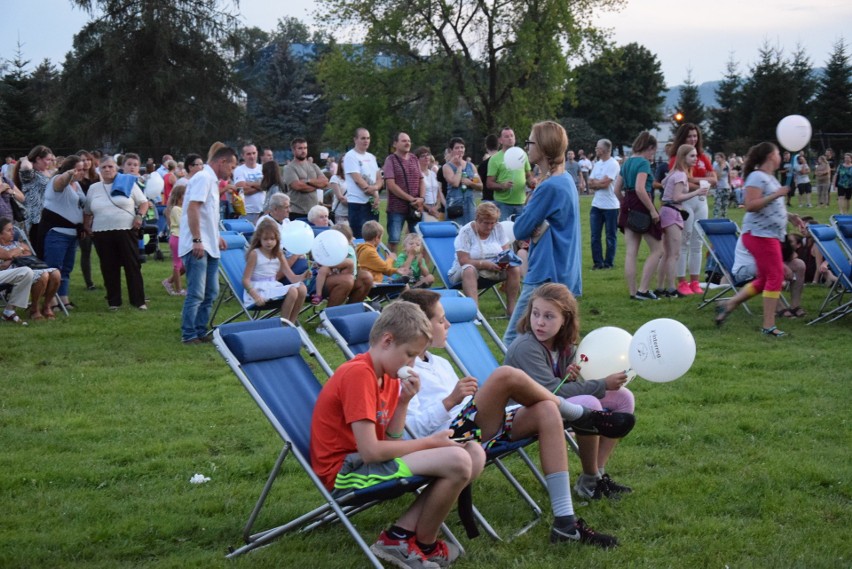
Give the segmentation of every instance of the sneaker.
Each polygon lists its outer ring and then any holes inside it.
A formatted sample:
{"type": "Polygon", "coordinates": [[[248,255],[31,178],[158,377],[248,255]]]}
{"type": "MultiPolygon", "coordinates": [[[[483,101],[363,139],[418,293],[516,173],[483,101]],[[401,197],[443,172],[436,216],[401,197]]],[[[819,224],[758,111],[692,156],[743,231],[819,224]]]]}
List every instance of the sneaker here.
{"type": "Polygon", "coordinates": [[[615,495],[632,493],[632,488],[627,486],[616,483],[608,474],[603,474],[602,479],[610,495],[615,494],[615,495]]]}
{"type": "Polygon", "coordinates": [[[676,290],[679,296],[686,296],[694,294],[694,292],[691,287],[689,283],[685,281],[681,281],[677,286],[676,290]]]}
{"type": "Polygon", "coordinates": [[[437,564],[442,568],[446,568],[458,558],[460,554],[460,550],[455,544],[438,539],[436,544],[436,548],[429,554],[424,554],[424,556],[427,560],[437,564]]]}
{"type": "Polygon", "coordinates": [[[574,491],[581,498],[593,500],[599,500],[604,497],[611,498],[610,491],[606,483],[603,479],[597,479],[593,488],[590,488],[582,484],[578,483],[574,485],[574,491]]]}
{"type": "Polygon", "coordinates": [[[690,290],[691,289],[694,294],[703,294],[703,290],[700,285],[700,283],[696,280],[694,280],[689,283],[690,290]]]}
{"type": "Polygon", "coordinates": [[[621,438],[629,434],[635,424],[635,415],[628,413],[588,410],[582,417],[574,421],[569,421],[568,424],[573,430],[579,434],[595,434],[611,438],[621,438]]]}
{"type": "Polygon", "coordinates": [[[171,281],[168,279],[164,279],[161,283],[169,295],[173,296],[176,294],[173,288],[171,281]]]}
{"type": "Polygon", "coordinates": [[[617,537],[604,534],[598,533],[586,525],[583,519],[577,519],[573,528],[567,529],[562,529],[552,526],[551,530],[550,539],[551,543],[568,542],[574,541],[586,544],[595,545],[602,548],[612,548],[618,545],[617,537]]]}
{"type": "Polygon", "coordinates": [[[659,288],[653,291],[656,296],[661,299],[662,298],[666,298],[670,297],[670,294],[668,290],[659,288]]]}
{"type": "Polygon", "coordinates": [[[405,540],[392,538],[383,531],[376,543],[370,546],[370,549],[377,557],[402,569],[412,568],[427,569],[439,569],[442,567],[435,562],[427,560],[415,542],[414,536],[405,540]]]}
{"type": "Polygon", "coordinates": [[[659,300],[659,297],[653,292],[649,291],[641,292],[643,291],[638,291],[635,296],[635,300],[659,300]]]}
{"type": "Polygon", "coordinates": [[[321,325],[316,328],[316,333],[326,337],[331,338],[331,336],[328,331],[327,331],[323,325],[321,325]]]}

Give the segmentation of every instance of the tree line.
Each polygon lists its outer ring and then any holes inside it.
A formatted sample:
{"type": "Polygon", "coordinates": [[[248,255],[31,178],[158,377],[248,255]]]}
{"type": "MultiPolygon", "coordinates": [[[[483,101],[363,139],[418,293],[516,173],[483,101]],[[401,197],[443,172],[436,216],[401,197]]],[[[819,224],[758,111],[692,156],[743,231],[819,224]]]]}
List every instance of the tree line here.
{"type": "MultiPolygon", "coordinates": [[[[283,150],[296,135],[307,138],[313,152],[348,147],[355,126],[369,126],[379,149],[388,144],[395,130],[404,130],[436,151],[452,136],[463,136],[472,152],[480,152],[484,136],[510,124],[522,137],[534,121],[556,117],[569,131],[572,147],[592,148],[598,137],[609,137],[616,146],[628,146],[637,133],[668,119],[662,107],[665,84],[658,57],[640,44],[616,45],[589,23],[588,12],[622,7],[624,0],[360,0],[319,0],[319,28],[313,31],[297,18],[282,18],[271,32],[239,25],[234,0],[69,0],[91,15],[59,69],[46,59],[29,72],[23,49],[3,64],[0,97],[3,153],[20,153],[39,143],[50,143],[59,154],[85,148],[140,151],[147,155],[178,154],[208,146],[211,140],[246,141],[283,150]],[[362,39],[356,44],[348,40],[353,33],[362,39]]],[[[703,124],[711,148],[741,152],[756,140],[774,140],[774,126],[781,117],[795,112],[810,117],[816,132],[852,133],[852,84],[846,44],[839,40],[819,77],[803,48],[786,58],[780,50],[764,45],[755,64],[742,74],[732,56],[717,92],[718,108],[703,108],[689,76],[679,103],[686,121],[703,124]]]]}

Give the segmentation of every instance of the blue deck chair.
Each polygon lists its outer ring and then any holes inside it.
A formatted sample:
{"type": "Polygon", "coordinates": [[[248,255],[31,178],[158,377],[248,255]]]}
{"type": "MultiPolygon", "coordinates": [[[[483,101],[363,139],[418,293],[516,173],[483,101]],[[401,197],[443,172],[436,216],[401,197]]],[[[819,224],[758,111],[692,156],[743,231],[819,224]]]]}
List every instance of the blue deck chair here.
{"type": "Polygon", "coordinates": [[[269,318],[279,313],[283,299],[271,299],[260,308],[253,304],[245,304],[243,297],[244,290],[242,279],[246,264],[245,256],[247,243],[245,238],[241,234],[231,231],[223,231],[220,235],[225,241],[227,248],[221,251],[219,261],[220,291],[210,317],[210,327],[213,329],[219,310],[232,303],[236,303],[239,307],[238,311],[218,324],[223,325],[243,316],[251,320],[269,318]]]}
{"type": "Polygon", "coordinates": [[[830,219],[833,226],[840,239],[841,244],[845,250],[847,255],[848,256],[852,257],[852,215],[841,215],[833,215],[830,219]]]}
{"type": "MultiPolygon", "coordinates": [[[[713,275],[710,275],[699,305],[699,309],[718,301],[727,299],[735,295],[739,289],[752,279],[741,281],[736,280],[732,273],[735,255],[736,245],[739,235],[739,228],[735,222],[725,218],[711,218],[709,219],[698,220],[699,232],[715,264],[714,270],[723,277],[726,282],[712,289],[709,285],[713,275]]],[[[741,304],[748,314],[752,314],[746,303],[741,304]]]]}
{"type": "Polygon", "coordinates": [[[829,290],[819,309],[819,315],[813,320],[807,323],[810,325],[824,320],[833,321],[843,317],[852,312],[852,300],[848,300],[843,304],[844,295],[852,294],[852,262],[840,243],[840,238],[832,227],[825,225],[810,225],[808,229],[814,239],[814,243],[818,248],[823,257],[828,263],[830,269],[837,279],[829,290]],[[827,310],[828,305],[836,301],[839,305],[831,310],[827,310]]]}
{"type": "Polygon", "coordinates": [[[220,222],[220,229],[227,231],[235,231],[238,233],[242,234],[246,241],[250,242],[256,227],[249,221],[245,219],[222,219],[220,222]]]}
{"type": "MultiPolygon", "coordinates": [[[[311,415],[322,386],[301,354],[303,350],[316,359],[318,365],[328,377],[332,371],[303,330],[282,319],[224,324],[214,331],[214,343],[222,356],[282,439],[284,445],[243,530],[245,545],[228,553],[229,559],[267,544],[290,531],[307,531],[332,522],[340,522],[358,545],[373,567],[382,568],[381,564],[353,524],[349,517],[378,503],[418,489],[429,482],[429,478],[417,476],[392,481],[364,490],[355,490],[335,500],[311,468],[309,450],[311,415]],[[276,479],[281,475],[284,461],[292,455],[321,497],[324,504],[282,525],[253,533],[254,525],[276,479]]],[[[447,528],[442,526],[448,538],[458,543],[447,528]]],[[[300,474],[285,474],[291,477],[300,474]]]]}

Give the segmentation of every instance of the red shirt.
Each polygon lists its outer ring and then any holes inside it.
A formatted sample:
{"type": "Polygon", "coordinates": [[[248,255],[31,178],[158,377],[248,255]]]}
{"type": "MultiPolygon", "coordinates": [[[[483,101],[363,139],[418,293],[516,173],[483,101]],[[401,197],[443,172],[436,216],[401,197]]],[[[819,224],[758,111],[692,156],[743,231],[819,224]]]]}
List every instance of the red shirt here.
{"type": "MultiPolygon", "coordinates": [[[[702,153],[697,156],[697,160],[691,171],[689,173],[689,177],[694,178],[706,178],[709,172],[713,172],[712,163],[710,159],[706,154],[702,153]]],[[[676,158],[676,156],[671,156],[669,162],[669,171],[673,171],[676,158]]]]}
{"type": "Polygon", "coordinates": [[[339,367],[320,392],[313,414],[311,424],[310,457],[312,467],[323,483],[329,490],[333,489],[335,479],[346,456],[358,450],[351,424],[357,421],[367,420],[375,423],[377,439],[384,440],[387,426],[396,409],[399,396],[400,384],[398,379],[385,374],[380,385],[369,352],[359,355],[339,367]]]}

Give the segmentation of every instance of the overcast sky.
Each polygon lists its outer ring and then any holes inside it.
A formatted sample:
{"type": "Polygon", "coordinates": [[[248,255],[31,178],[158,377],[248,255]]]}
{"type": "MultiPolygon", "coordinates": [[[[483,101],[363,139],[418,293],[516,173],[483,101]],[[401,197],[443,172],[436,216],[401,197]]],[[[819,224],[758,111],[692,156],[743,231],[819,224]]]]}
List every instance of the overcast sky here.
{"type": "MultiPolygon", "coordinates": [[[[789,54],[798,43],[804,46],[816,67],[823,67],[834,45],[844,34],[847,45],[852,45],[852,0],[716,0],[699,4],[688,10],[683,9],[691,5],[681,0],[628,0],[627,7],[617,13],[589,14],[597,24],[611,29],[617,44],[640,43],[657,55],[669,86],[682,84],[690,67],[694,80],[698,83],[720,79],[731,51],[743,72],[756,60],[758,50],[765,41],[789,54]],[[705,10],[697,9],[699,5],[708,6],[705,10]]],[[[46,57],[60,66],[71,47],[73,37],[89,18],[86,13],[72,8],[70,0],[0,0],[0,58],[13,58],[18,40],[23,44],[23,55],[34,66],[46,57]]],[[[313,21],[309,14],[316,8],[316,0],[240,0],[240,10],[244,24],[271,31],[280,17],[294,16],[309,24],[313,21]]]]}

